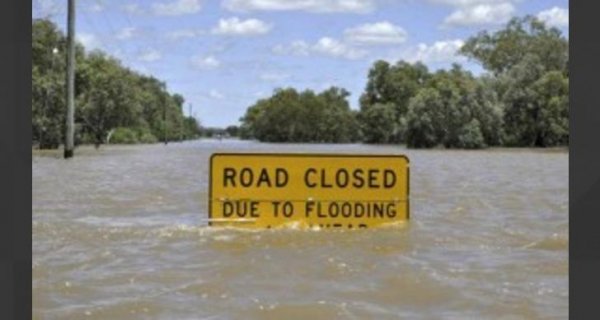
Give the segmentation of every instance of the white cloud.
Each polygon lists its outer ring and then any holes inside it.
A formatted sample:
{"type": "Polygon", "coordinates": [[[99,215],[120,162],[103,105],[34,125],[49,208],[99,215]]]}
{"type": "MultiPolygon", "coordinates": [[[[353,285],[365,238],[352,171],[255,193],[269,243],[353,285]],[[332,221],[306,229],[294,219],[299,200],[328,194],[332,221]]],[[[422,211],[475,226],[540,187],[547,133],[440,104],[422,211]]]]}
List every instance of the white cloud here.
{"type": "Polygon", "coordinates": [[[191,14],[199,12],[201,8],[200,0],[177,0],[172,2],[164,3],[154,3],[152,6],[153,11],[156,15],[179,16],[177,15],[191,14]]]}
{"type": "Polygon", "coordinates": [[[217,26],[212,29],[212,34],[233,35],[256,35],[268,33],[271,30],[272,26],[262,21],[257,19],[253,19],[241,20],[237,17],[233,17],[228,19],[220,19],[217,26]]]}
{"type": "Polygon", "coordinates": [[[514,14],[516,10],[514,3],[520,0],[428,0],[433,3],[447,5],[454,8],[451,14],[444,19],[443,26],[464,26],[487,25],[502,24],[509,20],[514,14]]]}
{"type": "Polygon", "coordinates": [[[133,38],[136,34],[137,33],[137,29],[134,27],[126,27],[122,29],[117,33],[116,38],[119,40],[125,40],[133,38]]]}
{"type": "Polygon", "coordinates": [[[472,6],[457,9],[452,14],[445,18],[444,23],[445,25],[454,26],[462,26],[483,25],[500,24],[504,23],[512,17],[515,11],[515,8],[513,4],[508,2],[501,2],[503,3],[489,4],[479,4],[472,6]]]}
{"type": "Polygon", "coordinates": [[[553,7],[553,8],[546,10],[540,12],[537,16],[540,20],[545,22],[548,26],[561,27],[569,27],[569,10],[567,9],[557,7],[553,7]]]}
{"type": "Polygon", "coordinates": [[[464,41],[460,39],[455,39],[453,40],[438,41],[430,45],[423,43],[418,44],[417,46],[406,49],[401,53],[399,57],[394,57],[394,60],[402,59],[411,63],[419,61],[425,64],[440,63],[466,62],[466,58],[458,54],[459,49],[463,46],[464,41]]]}
{"type": "Polygon", "coordinates": [[[220,100],[225,98],[225,97],[222,93],[215,89],[213,89],[209,91],[208,95],[210,98],[220,100]]]}
{"type": "Polygon", "coordinates": [[[191,60],[192,65],[197,68],[202,69],[213,69],[217,68],[222,64],[215,57],[211,55],[207,56],[198,55],[192,57],[191,60]]]}
{"type": "Polygon", "coordinates": [[[101,46],[99,40],[94,34],[90,33],[79,32],[77,33],[76,34],[76,40],[82,44],[85,48],[86,50],[90,50],[97,49],[101,46]]]}
{"type": "Polygon", "coordinates": [[[316,52],[335,57],[341,57],[349,59],[356,59],[364,57],[366,55],[366,51],[364,50],[352,48],[341,42],[335,39],[327,37],[322,37],[311,49],[316,52]]]}
{"type": "Polygon", "coordinates": [[[334,13],[338,12],[363,13],[370,12],[375,9],[375,0],[224,0],[222,6],[231,11],[252,11],[256,10],[269,11],[289,11],[294,10],[319,13],[334,13]]]}
{"type": "Polygon", "coordinates": [[[153,62],[158,60],[162,58],[162,54],[158,51],[153,49],[149,49],[144,51],[140,54],[138,58],[140,61],[149,62],[153,62]]]}
{"type": "Polygon", "coordinates": [[[316,43],[311,45],[301,40],[294,41],[289,46],[278,45],[273,48],[273,52],[277,54],[286,54],[306,56],[310,54],[317,54],[339,58],[343,58],[353,60],[363,58],[368,53],[367,50],[355,48],[335,39],[327,37],[321,37],[316,43]]]}
{"type": "Polygon", "coordinates": [[[407,32],[402,28],[387,21],[384,21],[371,24],[365,24],[352,28],[346,29],[344,32],[345,39],[350,42],[358,44],[399,44],[405,42],[407,37],[407,32]]]}

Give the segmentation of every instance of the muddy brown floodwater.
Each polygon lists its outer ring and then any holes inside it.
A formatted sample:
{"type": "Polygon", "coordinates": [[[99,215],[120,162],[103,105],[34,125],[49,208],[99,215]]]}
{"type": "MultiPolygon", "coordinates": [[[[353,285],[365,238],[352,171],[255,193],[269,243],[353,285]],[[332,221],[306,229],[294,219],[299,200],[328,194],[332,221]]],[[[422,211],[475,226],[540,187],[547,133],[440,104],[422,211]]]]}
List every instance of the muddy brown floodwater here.
{"type": "Polygon", "coordinates": [[[255,142],[202,140],[168,145],[108,146],[97,150],[85,147],[76,150],[76,157],[66,162],[56,153],[34,153],[32,163],[32,252],[33,315],[35,319],[441,319],[567,319],[568,315],[568,152],[564,150],[498,149],[478,151],[410,150],[393,146],[285,144],[264,144],[255,142]],[[253,231],[207,228],[208,159],[213,152],[289,152],[407,154],[411,164],[411,221],[405,225],[392,228],[342,231],[274,230],[253,231]]]}

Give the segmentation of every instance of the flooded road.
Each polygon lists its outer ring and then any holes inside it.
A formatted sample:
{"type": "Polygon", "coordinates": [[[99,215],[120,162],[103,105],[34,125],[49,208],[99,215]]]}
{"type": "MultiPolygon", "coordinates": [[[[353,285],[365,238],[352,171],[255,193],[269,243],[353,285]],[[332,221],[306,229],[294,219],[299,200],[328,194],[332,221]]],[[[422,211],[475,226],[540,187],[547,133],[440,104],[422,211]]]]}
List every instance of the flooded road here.
{"type": "Polygon", "coordinates": [[[561,150],[498,149],[478,151],[408,150],[398,146],[266,144],[252,142],[203,140],[169,145],[109,146],[96,150],[84,147],[76,150],[76,157],[66,162],[56,154],[34,153],[32,164],[33,257],[32,278],[34,319],[442,319],[567,319],[568,315],[568,152],[561,150]],[[294,152],[407,154],[411,164],[411,219],[406,225],[394,228],[342,231],[267,230],[253,231],[207,228],[208,160],[213,152],[294,152]]]}

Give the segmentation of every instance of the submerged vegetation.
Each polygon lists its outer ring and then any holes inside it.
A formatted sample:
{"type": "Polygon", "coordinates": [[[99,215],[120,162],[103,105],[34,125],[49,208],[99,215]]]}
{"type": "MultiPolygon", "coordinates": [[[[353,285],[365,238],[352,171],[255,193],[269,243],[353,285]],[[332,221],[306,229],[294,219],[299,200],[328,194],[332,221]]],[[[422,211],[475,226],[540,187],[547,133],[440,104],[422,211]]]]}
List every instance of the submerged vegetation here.
{"type": "Polygon", "coordinates": [[[243,124],[240,129],[241,138],[253,137],[261,141],[276,142],[346,142],[357,141],[359,137],[356,129],[358,122],[346,99],[350,95],[347,91],[334,87],[317,94],[310,90],[298,92],[293,88],[277,90],[272,97],[260,100],[248,109],[246,114],[242,120],[243,124]]]}
{"type": "Polygon", "coordinates": [[[318,94],[308,90],[299,93],[294,88],[277,89],[270,98],[260,100],[250,107],[241,121],[240,133],[242,137],[272,142],[337,142],[360,141],[367,143],[405,144],[414,148],[429,148],[439,146],[450,148],[481,148],[489,146],[503,146],[544,147],[568,145],[569,137],[568,119],[569,105],[568,41],[557,28],[549,28],[534,17],[513,18],[503,29],[492,33],[482,32],[468,39],[459,53],[480,63],[487,72],[477,77],[456,63],[450,69],[431,72],[420,61],[413,64],[403,61],[392,64],[381,60],[375,62],[369,71],[366,87],[360,98],[360,108],[358,112],[351,110],[347,101],[348,91],[335,87],[318,94]]]}
{"type": "MultiPolygon", "coordinates": [[[[77,144],[88,143],[98,146],[105,143],[150,143],[160,141],[178,141],[197,137],[200,133],[199,123],[192,117],[184,117],[182,109],[185,100],[181,95],[168,93],[165,83],[153,77],[140,74],[125,67],[117,60],[99,51],[86,52],[84,47],[77,43],[76,50],[77,69],[76,76],[76,109],[75,116],[76,134],[75,139],[77,144]]],[[[65,80],[64,75],[66,38],[51,21],[36,18],[32,23],[32,130],[33,142],[41,148],[56,148],[64,141],[65,127],[65,80]]]]}

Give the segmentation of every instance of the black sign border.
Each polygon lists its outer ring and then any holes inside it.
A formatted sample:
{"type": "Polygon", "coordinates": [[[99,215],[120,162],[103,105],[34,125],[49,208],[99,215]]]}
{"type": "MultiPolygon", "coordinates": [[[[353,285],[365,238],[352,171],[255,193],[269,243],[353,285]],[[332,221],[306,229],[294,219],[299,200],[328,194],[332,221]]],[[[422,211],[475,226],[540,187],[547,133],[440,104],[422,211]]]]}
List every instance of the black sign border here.
{"type": "Polygon", "coordinates": [[[334,158],[402,158],[406,160],[407,164],[407,197],[406,201],[407,211],[407,220],[410,220],[410,160],[406,155],[402,154],[395,155],[393,154],[356,154],[334,153],[329,154],[325,153],[252,153],[219,152],[211,154],[209,162],[209,177],[208,184],[209,182],[208,205],[208,226],[212,226],[212,200],[213,186],[212,182],[213,178],[212,174],[213,162],[214,158],[218,156],[236,156],[240,157],[249,156],[264,156],[264,157],[268,156],[291,157],[334,158]]]}

